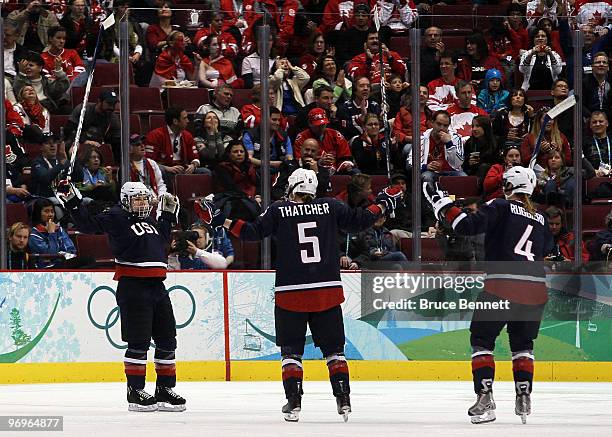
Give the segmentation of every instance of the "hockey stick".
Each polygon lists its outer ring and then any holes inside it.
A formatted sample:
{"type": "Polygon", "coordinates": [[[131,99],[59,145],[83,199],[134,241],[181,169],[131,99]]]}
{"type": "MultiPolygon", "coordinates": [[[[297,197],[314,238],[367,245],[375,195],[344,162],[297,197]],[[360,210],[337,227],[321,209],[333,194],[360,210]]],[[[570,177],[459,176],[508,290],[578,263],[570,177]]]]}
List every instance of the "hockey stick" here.
{"type": "Polygon", "coordinates": [[[529,168],[533,169],[536,163],[537,156],[540,152],[541,144],[544,138],[546,127],[551,121],[565,111],[573,107],[577,102],[577,97],[574,95],[568,97],[558,104],[544,115],[544,119],[536,142],[532,156],[529,163],[529,168]]]}
{"type": "MultiPolygon", "coordinates": [[[[385,69],[383,55],[383,46],[379,33],[378,37],[379,41],[379,54],[380,76],[381,108],[382,121],[384,137],[383,142],[383,146],[385,150],[387,175],[389,185],[391,185],[391,170],[390,147],[390,143],[388,121],[388,113],[385,82],[385,69]]],[[[378,3],[374,7],[373,15],[374,23],[378,33],[380,30],[380,9],[378,3]]],[[[394,212],[391,212],[389,216],[393,219],[395,216],[394,212]]]]}
{"type": "Polygon", "coordinates": [[[100,28],[99,30],[91,64],[88,67],[88,77],[87,81],[78,123],[74,141],[70,153],[70,165],[65,174],[60,173],[58,177],[58,182],[61,178],[68,180],[73,171],[76,160],[85,113],[93,79],[96,62],[99,48],[101,44],[103,32],[115,24],[114,15],[112,13],[100,24],[100,28]]]}

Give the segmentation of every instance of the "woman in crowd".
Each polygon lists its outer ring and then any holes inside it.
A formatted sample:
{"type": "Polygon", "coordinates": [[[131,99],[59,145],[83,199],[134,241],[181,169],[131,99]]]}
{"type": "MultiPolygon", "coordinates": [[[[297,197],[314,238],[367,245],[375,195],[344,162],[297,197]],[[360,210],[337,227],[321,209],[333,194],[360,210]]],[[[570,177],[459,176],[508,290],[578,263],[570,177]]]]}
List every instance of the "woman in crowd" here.
{"type": "MultiPolygon", "coordinates": [[[[539,196],[535,199],[539,202],[562,207],[571,205],[573,201],[576,182],[574,167],[566,166],[562,153],[554,149],[547,155],[544,171],[538,175],[537,184],[540,190],[539,196]]],[[[595,173],[589,162],[583,158],[583,178],[586,179],[593,177],[595,173]]]]}
{"type": "Polygon", "coordinates": [[[13,106],[22,119],[24,124],[23,135],[24,140],[34,142],[36,138],[39,138],[41,133],[50,133],[50,113],[45,107],[40,104],[36,92],[32,86],[26,84],[20,91],[17,97],[18,103],[13,106]]]}
{"type": "Polygon", "coordinates": [[[562,68],[562,61],[560,55],[550,48],[550,36],[546,30],[536,28],[532,33],[530,38],[531,48],[522,54],[519,64],[519,71],[525,76],[521,88],[525,90],[531,89],[542,90],[547,90],[551,89],[553,82],[558,78],[562,68]]]}
{"type": "Polygon", "coordinates": [[[351,152],[357,167],[364,173],[371,175],[382,175],[387,174],[386,154],[383,147],[384,135],[381,131],[381,124],[376,114],[369,113],[365,115],[364,124],[364,132],[359,136],[355,136],[351,141],[351,152]]]}
{"type": "Polygon", "coordinates": [[[325,40],[323,34],[318,31],[312,34],[310,39],[307,53],[301,56],[298,62],[302,69],[308,73],[312,77],[316,69],[321,63],[324,56],[329,55],[333,57],[335,49],[331,48],[327,49],[325,40]]]}
{"type": "Polygon", "coordinates": [[[216,167],[214,180],[216,187],[215,205],[229,217],[236,219],[253,220],[261,211],[261,197],[258,193],[259,183],[255,166],[251,163],[245,146],[235,141],[226,147],[222,160],[216,167]]]}
{"type": "Polygon", "coordinates": [[[220,122],[218,116],[215,112],[210,111],[204,115],[203,124],[203,136],[195,138],[197,150],[202,167],[205,167],[212,171],[223,157],[226,147],[232,139],[230,136],[222,134],[219,130],[220,122]]]}
{"type": "Polygon", "coordinates": [[[486,201],[496,198],[504,198],[503,187],[503,173],[510,168],[514,166],[521,165],[521,152],[519,146],[507,146],[502,153],[503,162],[492,165],[486,175],[483,182],[483,196],[486,201]]]}
{"type": "Polygon", "coordinates": [[[240,79],[236,76],[232,62],[222,54],[219,42],[219,38],[216,34],[211,34],[202,41],[202,48],[204,57],[201,58],[198,70],[198,78],[199,82],[203,87],[212,89],[217,87],[221,83],[226,83],[230,85],[234,88],[242,88],[244,84],[242,79],[240,79]]]}
{"type": "Polygon", "coordinates": [[[305,106],[303,94],[303,90],[310,80],[310,76],[305,71],[299,67],[293,66],[287,58],[279,58],[275,65],[275,70],[270,77],[270,86],[275,92],[275,107],[279,108],[284,115],[296,115],[301,108],[305,106]]]}
{"type": "Polygon", "coordinates": [[[172,9],[174,6],[172,2],[168,0],[163,0],[160,5],[157,13],[158,23],[150,24],[147,28],[145,35],[147,45],[152,56],[156,56],[159,55],[167,43],[167,38],[174,29],[173,25],[171,23],[173,15],[172,9]]]}
{"type": "MultiPolygon", "coordinates": [[[[486,71],[490,69],[494,68],[501,72],[505,71],[496,56],[490,55],[487,43],[483,35],[479,33],[475,33],[465,38],[465,56],[459,61],[457,77],[464,80],[471,82],[476,92],[480,91],[481,84],[484,80],[486,71]]],[[[505,77],[502,77],[502,83],[505,83],[505,77]]]]}
{"type": "Polygon", "coordinates": [[[486,116],[476,116],[472,122],[472,132],[471,136],[467,141],[464,147],[464,160],[462,168],[467,175],[478,177],[479,182],[482,181],[492,165],[498,162],[499,158],[499,153],[493,133],[490,119],[486,116]]]}
{"type": "Polygon", "coordinates": [[[115,200],[115,182],[113,178],[112,169],[110,166],[104,166],[103,157],[99,150],[94,146],[90,146],[85,152],[81,161],[82,182],[78,187],[81,193],[88,198],[98,201],[105,201],[109,202],[115,200]]]}
{"type": "MultiPolygon", "coordinates": [[[[557,118],[547,124],[544,137],[537,158],[537,163],[544,168],[546,164],[547,154],[554,150],[561,152],[566,163],[571,163],[572,159],[571,148],[567,138],[559,129],[557,118]]],[[[546,112],[550,109],[545,107],[540,109],[534,118],[531,128],[531,132],[524,138],[521,147],[521,153],[523,165],[527,167],[532,156],[546,112]]]]}
{"type": "Polygon", "coordinates": [[[525,137],[530,131],[531,122],[534,112],[533,107],[527,104],[527,99],[526,92],[520,88],[513,88],[510,93],[510,109],[503,109],[497,112],[493,120],[493,131],[496,138],[497,144],[504,146],[515,145],[520,145],[525,137]]]}
{"type": "Polygon", "coordinates": [[[305,92],[305,98],[306,104],[310,104],[314,99],[314,90],[320,86],[325,85],[330,86],[333,90],[333,103],[337,102],[341,98],[347,101],[350,100],[352,93],[352,83],[346,77],[343,69],[338,70],[334,56],[330,55],[325,55],[317,65],[312,77],[312,87],[305,92]]]}
{"type": "Polygon", "coordinates": [[[40,269],[43,268],[62,267],[70,256],[76,254],[76,248],[65,230],[58,224],[54,222],[55,216],[55,211],[53,203],[49,200],[45,198],[40,198],[34,203],[32,215],[32,229],[29,239],[29,247],[32,254],[47,255],[51,255],[49,257],[41,258],[36,261],[36,268],[40,269]]]}
{"type": "Polygon", "coordinates": [[[155,65],[155,69],[149,85],[151,87],[161,87],[167,81],[173,81],[192,80],[194,73],[194,67],[192,63],[185,54],[185,38],[183,33],[178,31],[172,31],[167,39],[167,47],[165,47],[157,58],[155,65]]]}

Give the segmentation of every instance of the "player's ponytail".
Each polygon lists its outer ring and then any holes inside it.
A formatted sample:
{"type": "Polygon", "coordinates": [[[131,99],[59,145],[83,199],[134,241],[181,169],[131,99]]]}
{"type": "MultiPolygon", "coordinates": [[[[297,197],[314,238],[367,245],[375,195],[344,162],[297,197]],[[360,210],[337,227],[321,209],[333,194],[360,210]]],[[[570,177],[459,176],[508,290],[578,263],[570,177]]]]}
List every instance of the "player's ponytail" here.
{"type": "Polygon", "coordinates": [[[527,195],[523,193],[518,193],[514,195],[523,203],[523,204],[525,208],[530,214],[534,215],[538,212],[536,208],[532,202],[530,196],[527,195]]]}

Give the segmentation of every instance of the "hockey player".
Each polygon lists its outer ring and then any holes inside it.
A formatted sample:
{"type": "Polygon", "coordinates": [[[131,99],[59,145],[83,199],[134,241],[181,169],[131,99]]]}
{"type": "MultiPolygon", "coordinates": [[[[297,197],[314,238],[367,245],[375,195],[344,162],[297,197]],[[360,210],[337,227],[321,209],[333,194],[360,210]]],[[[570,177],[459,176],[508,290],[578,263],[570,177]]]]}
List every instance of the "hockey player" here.
{"type": "Polygon", "coordinates": [[[298,421],[301,404],[303,372],[302,363],[307,325],[309,325],[315,345],[319,347],[327,362],[333,393],[336,398],[338,412],[346,421],[351,410],[348,366],[344,353],[345,338],[342,312],[340,305],[344,300],[336,243],[336,237],[339,229],[354,233],[368,228],[384,213],[393,211],[401,193],[400,187],[388,187],[378,194],[376,203],[366,208],[352,208],[338,200],[329,198],[315,198],[318,181],[314,171],[298,167],[288,178],[287,199],[278,201],[269,206],[253,223],[240,220],[225,220],[220,212],[216,210],[213,226],[222,223],[234,236],[247,240],[260,240],[269,235],[277,236],[277,258],[275,288],[275,318],[276,344],[281,348],[283,385],[288,402],[282,409],[286,421],[298,421]]]}
{"type": "Polygon", "coordinates": [[[179,205],[178,198],[168,193],[160,194],[157,220],[151,216],[153,197],[149,189],[142,182],[126,182],[121,188],[120,203],[106,212],[92,216],[82,204],[79,191],[70,182],[62,199],[65,206],[71,214],[78,230],[85,233],[107,233],[116,264],[114,280],[118,280],[116,299],[120,310],[122,339],[127,345],[124,361],[127,384],[128,411],[185,411],[187,401],[172,390],[176,383],[175,360],[176,338],[176,326],[171,302],[163,282],[166,276],[167,258],[165,247],[170,240],[171,226],[176,222],[179,205]],[[151,339],[156,343],[154,359],[157,378],[155,397],[144,391],[147,355],[151,339]]]}
{"type": "Polygon", "coordinates": [[[499,306],[500,310],[475,309],[471,325],[472,368],[474,387],[477,397],[476,403],[467,410],[473,424],[495,421],[495,404],[492,391],[495,369],[494,354],[495,341],[503,327],[507,326],[512,354],[513,372],[516,393],[515,412],[524,422],[531,411],[530,396],[532,389],[534,365],[533,342],[537,337],[547,294],[542,258],[551,251],[553,244],[546,217],[535,210],[530,199],[536,183],[535,173],[529,168],[516,166],[507,170],[503,176],[504,199],[496,198],[486,203],[475,213],[467,213],[456,207],[447,195],[430,184],[423,184],[423,192],[440,220],[448,222],[457,234],[470,235],[485,232],[485,260],[498,262],[488,264],[484,290],[476,302],[486,309],[488,303],[507,303],[499,306]]]}

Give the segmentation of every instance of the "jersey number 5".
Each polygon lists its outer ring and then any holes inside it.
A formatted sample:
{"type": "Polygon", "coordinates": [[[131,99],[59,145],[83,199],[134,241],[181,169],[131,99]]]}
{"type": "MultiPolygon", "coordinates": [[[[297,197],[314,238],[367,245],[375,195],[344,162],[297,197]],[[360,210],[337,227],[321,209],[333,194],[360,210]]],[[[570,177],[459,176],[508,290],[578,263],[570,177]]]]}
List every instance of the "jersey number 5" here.
{"type": "Polygon", "coordinates": [[[317,263],[321,261],[320,248],[319,244],[319,240],[317,236],[306,236],[305,231],[307,229],[316,228],[317,226],[316,222],[308,222],[304,223],[298,223],[297,225],[299,241],[300,245],[303,244],[308,244],[312,245],[312,256],[309,256],[309,251],[304,249],[300,250],[301,260],[303,264],[310,263],[317,263]]]}
{"type": "Polygon", "coordinates": [[[532,241],[529,240],[529,238],[533,229],[533,225],[528,225],[525,230],[523,234],[516,245],[514,249],[514,253],[518,255],[524,256],[530,261],[534,261],[534,254],[531,252],[532,248],[532,241]]]}

